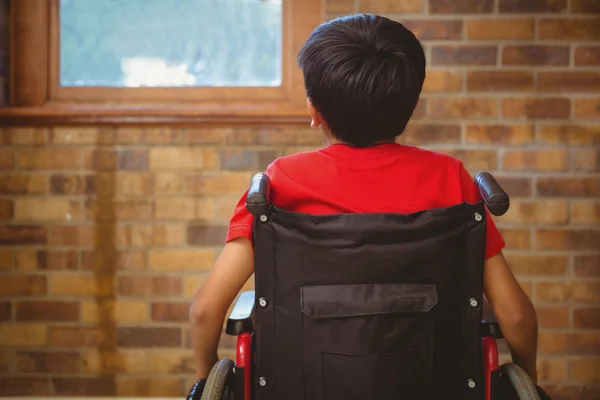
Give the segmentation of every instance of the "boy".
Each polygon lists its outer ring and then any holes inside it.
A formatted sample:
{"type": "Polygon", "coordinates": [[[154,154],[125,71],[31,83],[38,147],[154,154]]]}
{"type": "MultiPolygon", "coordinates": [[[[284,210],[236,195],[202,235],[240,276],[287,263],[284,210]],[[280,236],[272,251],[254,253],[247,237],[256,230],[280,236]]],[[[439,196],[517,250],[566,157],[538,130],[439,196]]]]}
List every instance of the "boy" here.
{"type": "MultiPolygon", "coordinates": [[[[313,33],[299,53],[298,62],[304,73],[308,111],[312,119],[311,127],[320,129],[328,141],[328,146],[317,151],[292,155],[275,160],[267,169],[272,185],[272,201],[278,208],[315,214],[388,212],[407,213],[481,200],[471,177],[460,161],[449,156],[395,143],[398,136],[402,134],[417,105],[425,77],[426,62],[422,46],[415,36],[401,24],[382,17],[370,15],[355,15],[337,19],[319,26],[313,33]]],[[[245,194],[238,203],[228,230],[225,247],[209,276],[196,295],[190,311],[190,320],[195,328],[194,345],[198,382],[189,397],[198,399],[211,368],[217,361],[217,348],[226,312],[243,285],[253,274],[252,215],[245,209],[245,194]]],[[[505,244],[493,221],[488,218],[484,286],[485,292],[508,343],[514,360],[536,381],[537,324],[535,311],[532,304],[515,279],[501,252],[505,244]]]]}

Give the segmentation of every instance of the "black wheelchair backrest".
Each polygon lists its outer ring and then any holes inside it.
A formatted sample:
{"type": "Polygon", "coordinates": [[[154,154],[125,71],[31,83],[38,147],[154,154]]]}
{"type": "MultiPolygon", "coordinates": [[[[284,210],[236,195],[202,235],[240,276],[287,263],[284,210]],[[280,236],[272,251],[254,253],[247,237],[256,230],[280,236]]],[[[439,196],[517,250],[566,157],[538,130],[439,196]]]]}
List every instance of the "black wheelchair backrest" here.
{"type": "Polygon", "coordinates": [[[255,216],[254,228],[256,307],[255,316],[256,370],[255,368],[256,400],[273,399],[301,400],[406,399],[419,400],[445,398],[480,400],[483,392],[482,363],[480,335],[483,299],[482,289],[486,223],[485,201],[493,214],[501,214],[507,210],[508,198],[491,175],[480,174],[476,181],[484,201],[409,214],[378,213],[364,214],[309,215],[282,210],[270,203],[270,181],[265,174],[254,176],[247,200],[247,207],[255,216]]]}

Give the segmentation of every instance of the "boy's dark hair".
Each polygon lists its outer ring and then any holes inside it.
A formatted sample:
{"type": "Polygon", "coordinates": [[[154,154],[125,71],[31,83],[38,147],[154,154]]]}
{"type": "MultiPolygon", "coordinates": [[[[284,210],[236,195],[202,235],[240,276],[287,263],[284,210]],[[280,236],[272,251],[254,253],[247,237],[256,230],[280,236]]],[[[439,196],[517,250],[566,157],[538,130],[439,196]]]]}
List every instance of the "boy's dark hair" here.
{"type": "Polygon", "coordinates": [[[298,54],[298,64],[303,71],[307,95],[326,122],[335,138],[356,147],[367,147],[381,141],[395,138],[403,132],[416,107],[424,83],[426,62],[422,45],[412,32],[399,23],[380,16],[359,14],[340,18],[320,25],[311,35],[298,54]]]}

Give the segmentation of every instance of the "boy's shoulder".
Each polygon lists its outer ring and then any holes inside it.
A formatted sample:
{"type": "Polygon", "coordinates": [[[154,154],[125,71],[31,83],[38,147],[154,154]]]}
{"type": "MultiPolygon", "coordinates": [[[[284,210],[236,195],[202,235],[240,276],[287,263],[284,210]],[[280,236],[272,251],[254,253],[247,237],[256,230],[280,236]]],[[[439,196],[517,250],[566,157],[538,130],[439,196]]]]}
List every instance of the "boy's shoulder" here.
{"type": "MultiPolygon", "coordinates": [[[[446,152],[438,151],[410,145],[397,145],[393,150],[386,154],[390,157],[397,157],[401,155],[409,156],[411,163],[423,164],[430,168],[456,168],[460,169],[463,165],[461,160],[455,156],[446,152]]],[[[314,150],[299,152],[276,158],[269,166],[267,171],[276,172],[274,171],[307,170],[318,169],[323,163],[330,162],[332,158],[328,152],[329,148],[325,147],[314,150]]]]}

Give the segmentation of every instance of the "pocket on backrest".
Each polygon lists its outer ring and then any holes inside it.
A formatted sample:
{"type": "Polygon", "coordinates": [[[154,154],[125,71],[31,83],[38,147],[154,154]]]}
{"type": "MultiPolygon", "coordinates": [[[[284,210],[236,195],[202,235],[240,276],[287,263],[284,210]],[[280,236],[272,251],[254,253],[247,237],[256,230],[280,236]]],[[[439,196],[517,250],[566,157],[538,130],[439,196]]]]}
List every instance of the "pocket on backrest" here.
{"type": "Polygon", "coordinates": [[[431,311],[437,303],[437,291],[434,285],[410,284],[361,284],[355,285],[303,286],[301,296],[303,319],[303,368],[306,398],[327,400],[360,398],[401,399],[429,380],[432,372],[433,338],[434,320],[431,311]]]}

